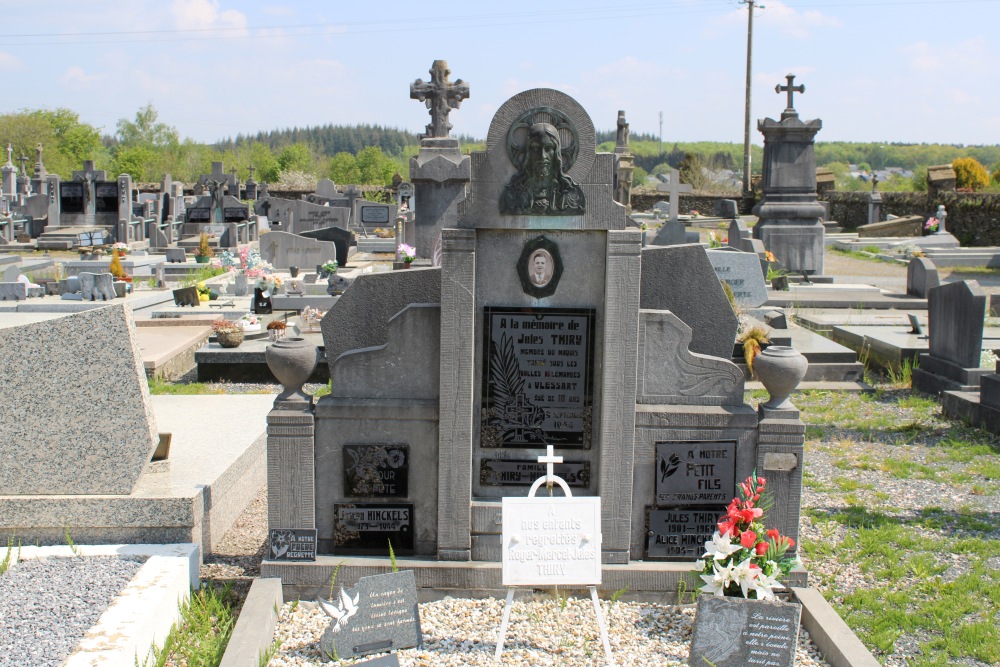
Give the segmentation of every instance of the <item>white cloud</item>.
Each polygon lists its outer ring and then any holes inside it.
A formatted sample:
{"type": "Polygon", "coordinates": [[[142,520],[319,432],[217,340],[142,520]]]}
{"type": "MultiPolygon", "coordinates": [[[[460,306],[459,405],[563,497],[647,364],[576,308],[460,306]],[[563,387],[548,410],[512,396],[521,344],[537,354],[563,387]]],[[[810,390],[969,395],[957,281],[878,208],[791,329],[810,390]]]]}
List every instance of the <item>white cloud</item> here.
{"type": "Polygon", "coordinates": [[[83,68],[78,66],[70,66],[60,78],[60,82],[66,85],[77,87],[88,86],[107,77],[105,74],[87,74],[83,68]]]}
{"type": "Polygon", "coordinates": [[[989,46],[981,36],[972,39],[957,43],[935,42],[933,45],[925,41],[916,42],[899,47],[898,52],[906,59],[911,69],[919,73],[949,72],[969,74],[969,73],[988,74],[992,59],[989,46]]]}
{"type": "MultiPolygon", "coordinates": [[[[809,39],[816,30],[842,27],[843,23],[839,19],[824,14],[817,10],[800,11],[777,0],[769,0],[764,7],[755,11],[755,33],[761,29],[775,29],[784,36],[799,39],[809,39]]],[[[744,34],[747,23],[747,11],[742,7],[708,23],[709,27],[702,33],[703,37],[714,38],[719,36],[722,28],[744,27],[744,34]]]]}
{"type": "Polygon", "coordinates": [[[4,52],[0,52],[0,69],[22,69],[23,65],[22,61],[14,55],[4,52]]]}
{"type": "Polygon", "coordinates": [[[218,0],[174,0],[170,6],[170,12],[173,16],[175,24],[178,28],[190,30],[205,29],[223,29],[232,30],[234,34],[246,34],[247,18],[245,14],[237,10],[220,10],[218,0]]]}

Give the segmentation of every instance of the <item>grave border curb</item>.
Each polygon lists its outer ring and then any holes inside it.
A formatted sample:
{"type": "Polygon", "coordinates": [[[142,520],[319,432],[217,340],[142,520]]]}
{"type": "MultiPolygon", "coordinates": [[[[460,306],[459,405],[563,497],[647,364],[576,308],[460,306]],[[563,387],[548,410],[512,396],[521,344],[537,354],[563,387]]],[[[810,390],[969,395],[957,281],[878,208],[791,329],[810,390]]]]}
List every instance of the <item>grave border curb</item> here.
{"type": "Polygon", "coordinates": [[[281,579],[275,578],[255,578],[241,610],[221,661],[218,667],[242,667],[259,664],[260,657],[273,643],[275,629],[278,623],[280,611],[283,604],[281,579]]]}
{"type": "Polygon", "coordinates": [[[809,634],[812,641],[820,650],[825,660],[833,667],[880,667],[879,663],[865,647],[850,628],[816,588],[799,588],[793,587],[791,590],[794,596],[802,605],[801,625],[809,634]]]}

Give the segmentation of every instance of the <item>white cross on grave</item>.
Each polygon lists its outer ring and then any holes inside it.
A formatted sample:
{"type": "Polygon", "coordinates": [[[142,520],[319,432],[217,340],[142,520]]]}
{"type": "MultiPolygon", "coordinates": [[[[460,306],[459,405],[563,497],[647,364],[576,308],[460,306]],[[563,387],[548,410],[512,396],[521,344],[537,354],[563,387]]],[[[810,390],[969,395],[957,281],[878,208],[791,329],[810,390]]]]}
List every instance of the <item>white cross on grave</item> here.
{"type": "Polygon", "coordinates": [[[527,497],[502,497],[502,569],[503,583],[508,589],[495,656],[498,661],[501,655],[516,586],[585,586],[589,589],[609,666],[613,664],[606,624],[599,602],[596,586],[601,583],[601,497],[574,497],[567,483],[554,473],[554,464],[563,462],[563,457],[555,455],[553,445],[547,445],[546,453],[536,459],[546,466],[546,474],[534,480],[527,497]],[[551,489],[554,482],[564,491],[565,497],[546,495],[536,497],[536,492],[544,483],[551,489]]]}
{"type": "Polygon", "coordinates": [[[669,195],[669,200],[670,204],[668,221],[677,221],[679,218],[680,193],[684,193],[693,192],[693,187],[689,184],[682,184],[680,181],[680,172],[676,169],[671,169],[669,186],[666,191],[669,195]]]}

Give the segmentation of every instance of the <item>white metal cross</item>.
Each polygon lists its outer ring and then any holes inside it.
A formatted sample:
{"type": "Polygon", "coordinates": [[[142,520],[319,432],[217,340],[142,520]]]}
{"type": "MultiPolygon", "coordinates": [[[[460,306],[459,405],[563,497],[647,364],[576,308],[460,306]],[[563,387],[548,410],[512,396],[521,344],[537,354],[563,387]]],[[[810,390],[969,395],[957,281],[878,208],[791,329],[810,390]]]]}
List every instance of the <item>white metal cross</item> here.
{"type": "Polygon", "coordinates": [[[546,455],[540,456],[537,459],[539,463],[546,463],[546,485],[550,487],[553,483],[554,471],[554,463],[563,463],[563,456],[554,456],[554,446],[550,444],[551,445],[547,445],[547,451],[546,455]]]}

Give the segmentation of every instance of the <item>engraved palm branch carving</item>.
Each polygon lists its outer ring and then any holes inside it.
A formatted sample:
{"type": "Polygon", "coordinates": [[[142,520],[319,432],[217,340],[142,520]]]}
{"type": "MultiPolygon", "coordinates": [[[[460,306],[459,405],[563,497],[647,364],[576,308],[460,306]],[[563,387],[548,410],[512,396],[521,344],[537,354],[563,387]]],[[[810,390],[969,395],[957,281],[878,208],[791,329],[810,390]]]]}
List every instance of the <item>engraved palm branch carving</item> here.
{"type": "Polygon", "coordinates": [[[491,403],[488,424],[501,431],[501,438],[504,442],[521,441],[546,442],[545,435],[541,427],[545,417],[544,410],[528,401],[513,339],[504,333],[498,343],[491,344],[489,388],[491,403]]]}

